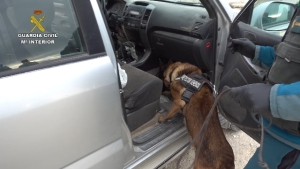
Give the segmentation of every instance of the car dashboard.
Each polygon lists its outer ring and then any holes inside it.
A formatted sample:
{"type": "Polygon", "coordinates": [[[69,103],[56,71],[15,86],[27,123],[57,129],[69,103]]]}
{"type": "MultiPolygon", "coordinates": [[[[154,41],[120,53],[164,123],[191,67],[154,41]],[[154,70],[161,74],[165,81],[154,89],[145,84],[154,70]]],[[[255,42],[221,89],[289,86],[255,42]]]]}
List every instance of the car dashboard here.
{"type": "Polygon", "coordinates": [[[186,5],[163,1],[130,1],[126,2],[122,1],[116,1],[109,4],[106,8],[109,14],[108,19],[109,26],[112,33],[118,40],[121,43],[132,42],[136,48],[142,51],[135,62],[141,64],[151,56],[154,55],[160,58],[166,58],[178,61],[193,63],[203,70],[213,70],[213,60],[212,56],[213,48],[213,39],[215,30],[214,29],[214,21],[210,18],[206,9],[201,5],[186,5]]]}

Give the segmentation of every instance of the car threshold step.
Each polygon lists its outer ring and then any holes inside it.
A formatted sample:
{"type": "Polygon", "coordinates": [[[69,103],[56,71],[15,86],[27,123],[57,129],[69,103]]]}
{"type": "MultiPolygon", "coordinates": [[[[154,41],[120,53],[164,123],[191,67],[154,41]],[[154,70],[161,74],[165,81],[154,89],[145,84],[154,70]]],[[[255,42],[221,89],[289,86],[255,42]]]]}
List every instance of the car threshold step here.
{"type": "Polygon", "coordinates": [[[170,120],[165,122],[166,123],[158,123],[157,125],[146,131],[133,138],[133,142],[135,145],[144,144],[139,148],[144,147],[146,147],[145,148],[151,145],[153,145],[157,143],[165,138],[169,136],[175,132],[179,129],[184,126],[183,119],[183,115],[179,113],[177,115],[170,120]]]}

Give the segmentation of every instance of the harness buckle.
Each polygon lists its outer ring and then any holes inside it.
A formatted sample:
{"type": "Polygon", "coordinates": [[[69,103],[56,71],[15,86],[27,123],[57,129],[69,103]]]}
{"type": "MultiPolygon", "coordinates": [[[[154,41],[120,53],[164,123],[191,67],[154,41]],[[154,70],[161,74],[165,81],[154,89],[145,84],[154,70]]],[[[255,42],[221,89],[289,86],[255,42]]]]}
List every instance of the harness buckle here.
{"type": "Polygon", "coordinates": [[[183,100],[187,103],[188,103],[191,97],[194,93],[194,92],[187,89],[186,89],[182,95],[181,98],[183,100]]]}
{"type": "Polygon", "coordinates": [[[192,95],[201,89],[204,84],[206,84],[211,88],[212,92],[214,91],[213,88],[214,90],[212,83],[206,78],[202,75],[196,74],[190,74],[188,75],[183,75],[180,77],[178,77],[174,80],[179,80],[181,83],[186,89],[183,94],[182,93],[181,99],[188,103],[192,95]]]}

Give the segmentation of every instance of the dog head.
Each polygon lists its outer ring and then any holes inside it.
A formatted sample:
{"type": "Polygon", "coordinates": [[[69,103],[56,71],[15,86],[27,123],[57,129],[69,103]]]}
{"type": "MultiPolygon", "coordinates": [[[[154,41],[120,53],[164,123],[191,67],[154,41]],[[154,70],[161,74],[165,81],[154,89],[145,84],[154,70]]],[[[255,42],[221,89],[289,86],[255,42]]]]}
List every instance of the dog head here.
{"type": "Polygon", "coordinates": [[[183,63],[179,62],[176,62],[171,64],[165,69],[165,70],[163,74],[163,79],[164,79],[163,81],[165,86],[168,87],[170,86],[170,83],[177,77],[173,77],[172,74],[174,70],[175,69],[181,64],[183,63]]]}
{"type": "Polygon", "coordinates": [[[185,74],[187,75],[190,74],[202,74],[202,72],[197,66],[187,63],[176,62],[171,64],[170,64],[166,69],[163,74],[163,79],[165,86],[169,88],[171,82],[173,82],[176,78],[185,74]]]}

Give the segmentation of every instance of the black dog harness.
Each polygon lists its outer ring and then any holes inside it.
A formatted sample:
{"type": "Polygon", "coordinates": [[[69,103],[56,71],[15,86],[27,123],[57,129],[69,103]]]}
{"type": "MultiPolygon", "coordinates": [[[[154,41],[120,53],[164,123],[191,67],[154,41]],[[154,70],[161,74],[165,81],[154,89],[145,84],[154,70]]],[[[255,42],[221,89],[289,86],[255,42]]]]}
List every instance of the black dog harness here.
{"type": "Polygon", "coordinates": [[[183,75],[179,77],[176,78],[175,81],[180,81],[182,85],[186,88],[185,92],[182,94],[181,99],[188,103],[192,95],[198,91],[202,88],[203,84],[207,84],[213,92],[213,86],[211,82],[205,77],[203,75],[195,74],[189,74],[187,75],[183,75]]]}

